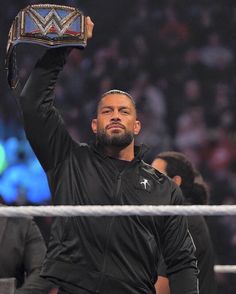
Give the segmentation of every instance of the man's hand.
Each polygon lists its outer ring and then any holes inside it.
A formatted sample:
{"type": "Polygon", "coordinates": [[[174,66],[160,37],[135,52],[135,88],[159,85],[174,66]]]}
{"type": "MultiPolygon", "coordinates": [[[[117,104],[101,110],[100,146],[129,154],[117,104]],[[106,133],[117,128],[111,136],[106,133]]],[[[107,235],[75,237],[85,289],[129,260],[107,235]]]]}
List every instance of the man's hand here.
{"type": "Polygon", "coordinates": [[[88,39],[92,38],[93,31],[94,25],[94,24],[89,16],[87,16],[86,19],[86,23],[87,37],[88,39]]]}

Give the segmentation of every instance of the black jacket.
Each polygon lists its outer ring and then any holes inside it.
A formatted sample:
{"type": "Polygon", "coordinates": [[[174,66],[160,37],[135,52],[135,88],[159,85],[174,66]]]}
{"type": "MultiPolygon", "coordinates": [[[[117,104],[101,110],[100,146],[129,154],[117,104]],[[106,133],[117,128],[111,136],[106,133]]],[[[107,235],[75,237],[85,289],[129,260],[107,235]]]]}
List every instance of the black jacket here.
{"type": "MultiPolygon", "coordinates": [[[[173,279],[173,293],[197,294],[196,260],[193,253],[194,248],[187,230],[186,218],[180,217],[157,217],[133,216],[131,217],[85,217],[57,218],[52,226],[51,237],[42,275],[56,281],[61,281],[65,287],[73,293],[79,294],[79,287],[98,293],[109,293],[112,288],[112,293],[127,294],[155,293],[154,286],[157,276],[157,265],[161,249],[166,259],[170,275],[173,279]]],[[[46,172],[52,195],[53,204],[59,205],[110,205],[129,204],[140,205],[144,204],[151,205],[182,204],[182,195],[179,189],[174,183],[142,161],[143,148],[137,148],[135,158],[125,170],[121,173],[107,156],[101,153],[95,145],[79,144],[73,141],[66,130],[61,117],[53,105],[54,89],[58,75],[65,62],[65,49],[55,49],[47,51],[43,58],[39,61],[27,82],[20,99],[26,133],[34,151],[46,172]],[[144,179],[148,180],[147,187],[142,183],[144,179]]]]}
{"type": "Polygon", "coordinates": [[[217,293],[215,277],[214,268],[214,251],[212,242],[208,228],[207,224],[203,216],[189,216],[188,219],[189,230],[193,238],[194,243],[196,246],[196,256],[198,260],[199,274],[199,294],[215,294],[217,293]]]}
{"type": "Polygon", "coordinates": [[[39,276],[41,268],[46,252],[46,247],[42,237],[38,228],[31,218],[10,218],[0,217],[0,279],[7,278],[16,278],[17,286],[18,290],[15,292],[18,294],[47,294],[52,285],[44,279],[39,276]],[[26,282],[25,279],[25,274],[26,276],[26,282]]]}
{"type": "MultiPolygon", "coordinates": [[[[194,243],[196,247],[196,252],[195,254],[198,261],[199,275],[198,274],[199,282],[199,294],[216,294],[217,290],[214,271],[214,251],[212,243],[207,224],[203,216],[188,216],[188,222],[189,230],[193,239],[194,243]]],[[[158,275],[163,276],[167,276],[165,263],[163,259],[161,259],[158,270],[158,275]]]]}

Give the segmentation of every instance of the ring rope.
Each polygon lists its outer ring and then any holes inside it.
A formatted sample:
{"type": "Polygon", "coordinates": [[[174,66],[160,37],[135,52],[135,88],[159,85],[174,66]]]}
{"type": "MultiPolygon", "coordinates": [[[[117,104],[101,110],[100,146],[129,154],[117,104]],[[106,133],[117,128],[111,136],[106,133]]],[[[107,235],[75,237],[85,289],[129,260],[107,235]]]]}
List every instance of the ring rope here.
{"type": "Polygon", "coordinates": [[[169,206],[137,205],[66,205],[60,205],[56,206],[17,206],[19,207],[11,206],[0,206],[0,216],[11,217],[45,216],[61,216],[65,217],[82,216],[91,216],[95,217],[104,216],[132,216],[136,215],[143,216],[172,215],[183,215],[188,216],[197,215],[218,216],[222,215],[227,216],[236,216],[236,205],[175,205],[169,206]]]}
{"type": "MultiPolygon", "coordinates": [[[[58,206],[17,206],[19,207],[11,206],[0,206],[0,217],[18,217],[41,216],[67,216],[65,217],[74,216],[109,216],[148,215],[152,216],[157,215],[211,215],[209,216],[218,215],[226,215],[231,216],[236,215],[236,205],[219,205],[221,206],[206,205],[170,206],[156,206],[144,205],[134,206],[128,205],[116,206],[112,206],[98,205],[100,206],[90,205],[75,206],[67,205],[60,205],[58,206]]],[[[236,265],[215,265],[213,270],[217,273],[236,273],[236,265]]]]}
{"type": "Polygon", "coordinates": [[[214,271],[217,273],[236,273],[236,265],[215,265],[214,267],[214,271]]]}

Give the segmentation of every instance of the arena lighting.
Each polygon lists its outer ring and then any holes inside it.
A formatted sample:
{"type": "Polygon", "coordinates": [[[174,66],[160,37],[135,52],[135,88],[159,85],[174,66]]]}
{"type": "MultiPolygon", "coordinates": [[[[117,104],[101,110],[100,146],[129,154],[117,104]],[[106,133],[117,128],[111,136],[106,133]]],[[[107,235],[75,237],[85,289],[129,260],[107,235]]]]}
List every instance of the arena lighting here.
{"type": "Polygon", "coordinates": [[[0,174],[3,172],[7,165],[6,159],[6,155],[3,147],[1,143],[0,145],[0,174]]]}

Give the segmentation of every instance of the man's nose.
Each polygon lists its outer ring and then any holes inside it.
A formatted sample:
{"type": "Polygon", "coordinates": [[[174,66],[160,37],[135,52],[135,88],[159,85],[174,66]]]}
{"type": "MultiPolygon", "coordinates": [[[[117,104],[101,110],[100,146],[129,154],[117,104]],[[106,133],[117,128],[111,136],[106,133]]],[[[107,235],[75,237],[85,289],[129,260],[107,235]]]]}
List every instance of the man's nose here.
{"type": "Polygon", "coordinates": [[[120,121],[122,120],[118,117],[114,116],[110,119],[114,122],[120,121]]]}
{"type": "Polygon", "coordinates": [[[114,110],[113,115],[111,119],[113,121],[120,121],[121,120],[120,117],[119,111],[115,111],[114,110]]]}

